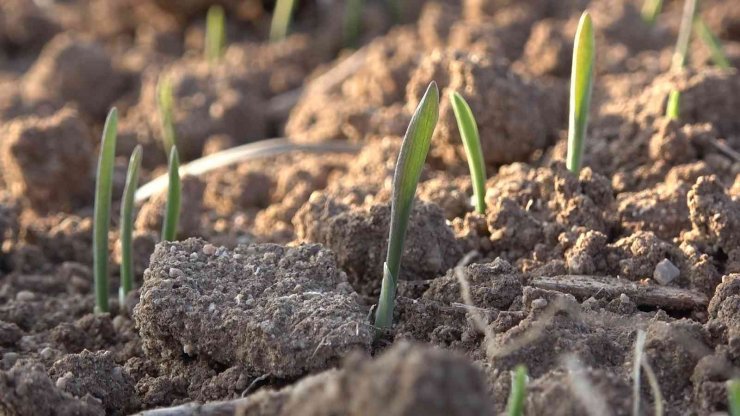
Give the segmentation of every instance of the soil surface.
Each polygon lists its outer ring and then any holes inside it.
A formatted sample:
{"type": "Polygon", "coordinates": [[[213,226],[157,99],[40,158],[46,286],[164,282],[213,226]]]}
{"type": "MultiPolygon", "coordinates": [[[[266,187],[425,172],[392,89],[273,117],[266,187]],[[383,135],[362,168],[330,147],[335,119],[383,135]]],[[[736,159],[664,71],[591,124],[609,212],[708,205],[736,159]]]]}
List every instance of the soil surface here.
{"type": "Polygon", "coordinates": [[[733,69],[718,69],[700,39],[691,40],[689,67],[675,72],[669,68],[684,2],[667,0],[654,26],[642,21],[639,0],[412,0],[393,11],[382,1],[366,1],[356,48],[346,47],[342,15],[348,1],[298,1],[289,37],[276,43],[267,40],[274,0],[78,0],[44,1],[6,0],[0,8],[0,415],[154,415],[155,408],[172,415],[496,415],[504,412],[515,367],[525,364],[529,375],[525,405],[526,415],[631,415],[638,399],[640,415],[652,415],[659,399],[668,415],[706,415],[727,413],[726,381],[740,376],[740,2],[724,0],[701,1],[701,16],[720,40],[733,69]],[[167,171],[155,87],[165,77],[173,85],[175,135],[184,162],[264,139],[286,137],[298,150],[265,156],[183,178],[183,204],[176,243],[159,241],[166,195],[158,192],[137,206],[134,235],[135,290],[119,303],[119,211],[129,155],[138,143],[144,147],[141,185],[167,171]],[[379,292],[387,246],[392,178],[403,134],[425,88],[433,79],[440,87],[440,117],[418,189],[403,254],[393,328],[379,337],[370,320],[379,292]],[[120,111],[110,246],[111,313],[93,314],[92,230],[94,178],[104,117],[113,105],[120,111]],[[569,80],[573,40],[579,15],[588,8],[596,31],[596,74],[583,169],[576,175],[565,169],[569,80]],[[449,99],[452,90],[461,93],[476,115],[487,172],[485,215],[474,212],[467,161],[449,99]],[[220,62],[208,64],[203,57],[205,11],[213,2],[225,6],[228,46],[220,62]],[[682,92],[679,119],[665,118],[666,99],[673,89],[682,92]],[[357,145],[356,152],[333,152],[329,145],[339,141],[357,145]],[[661,393],[658,397],[645,374],[652,371],[661,393]],[[636,393],[634,367],[644,367],[636,393]]]}

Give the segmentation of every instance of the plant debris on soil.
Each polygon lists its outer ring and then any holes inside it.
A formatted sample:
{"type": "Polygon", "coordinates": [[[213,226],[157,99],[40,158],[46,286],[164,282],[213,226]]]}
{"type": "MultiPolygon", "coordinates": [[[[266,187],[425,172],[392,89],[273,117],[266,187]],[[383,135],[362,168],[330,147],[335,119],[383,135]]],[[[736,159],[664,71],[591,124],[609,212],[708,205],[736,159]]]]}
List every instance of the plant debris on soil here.
{"type": "Polygon", "coordinates": [[[4,415],[497,415],[505,413],[515,369],[526,366],[525,415],[632,415],[636,399],[639,415],[654,415],[658,400],[667,415],[729,414],[728,382],[740,377],[740,62],[740,1],[704,0],[698,6],[702,21],[719,40],[731,69],[713,66],[713,52],[698,35],[690,37],[688,67],[670,70],[684,1],[666,0],[653,25],[642,20],[643,0],[402,0],[394,10],[386,1],[297,1],[286,39],[269,41],[273,1],[253,0],[6,0],[0,2],[0,412],[4,415]],[[129,156],[139,144],[143,150],[140,185],[168,173],[156,87],[163,78],[172,86],[174,136],[183,165],[236,146],[281,137],[279,150],[182,177],[181,212],[175,241],[160,241],[168,194],[166,188],[137,204],[132,239],[134,290],[119,301],[119,215],[129,156]],[[388,244],[393,176],[404,131],[431,81],[439,86],[439,117],[408,222],[391,329],[379,335],[373,324],[388,244]],[[119,110],[109,240],[110,312],[94,314],[93,229],[95,170],[105,116],[113,106],[119,110]],[[584,10],[590,11],[595,38],[593,95],[580,172],[566,170],[569,84],[575,31],[584,10]],[[468,103],[477,124],[485,169],[485,208],[476,210],[466,155],[449,95],[455,91],[468,103]],[[214,3],[224,7],[226,44],[223,54],[209,62],[204,56],[207,11],[214,3]],[[343,15],[363,2],[354,50],[346,45],[343,15]],[[669,95],[681,93],[677,116],[666,117],[669,95]],[[641,354],[634,353],[639,331],[644,337],[641,354]],[[647,379],[654,373],[660,396],[647,379]]]}

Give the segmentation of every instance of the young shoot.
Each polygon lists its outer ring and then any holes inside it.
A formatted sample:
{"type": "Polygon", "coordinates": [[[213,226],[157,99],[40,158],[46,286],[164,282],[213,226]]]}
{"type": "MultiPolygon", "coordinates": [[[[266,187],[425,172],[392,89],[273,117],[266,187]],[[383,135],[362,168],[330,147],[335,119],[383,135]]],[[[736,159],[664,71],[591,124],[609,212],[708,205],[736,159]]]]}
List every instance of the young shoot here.
{"type": "Polygon", "coordinates": [[[108,238],[110,222],[111,200],[117,131],[117,125],[118,117],[116,108],[112,108],[107,117],[104,127],[97,170],[94,209],[93,251],[94,273],[95,313],[105,313],[109,311],[108,290],[108,259],[109,253],[108,238]]]}
{"type": "Polygon", "coordinates": [[[161,125],[162,132],[163,144],[166,154],[169,155],[173,146],[176,144],[176,138],[174,124],[174,96],[172,83],[169,78],[161,77],[158,82],[156,89],[157,107],[161,125]]]}
{"type": "Polygon", "coordinates": [[[567,158],[566,163],[568,170],[576,174],[580,171],[587,128],[593,81],[593,73],[595,50],[595,43],[591,18],[587,10],[581,16],[575,37],[572,64],[570,90],[569,126],[568,135],[567,158]]]}
{"type": "Polygon", "coordinates": [[[688,47],[689,47],[691,31],[697,10],[697,0],[685,0],[677,41],[672,59],[671,68],[674,71],[680,71],[685,67],[688,59],[688,47]]]}
{"type": "Polygon", "coordinates": [[[208,11],[206,21],[205,48],[205,57],[208,63],[212,66],[218,63],[221,59],[225,51],[226,43],[225,15],[224,10],[220,5],[212,5],[208,11]]]}
{"type": "Polygon", "coordinates": [[[527,371],[526,367],[522,365],[518,365],[512,375],[512,384],[510,393],[507,404],[506,411],[506,416],[522,416],[524,409],[524,402],[526,394],[527,375],[527,371]]]}
{"type": "Polygon", "coordinates": [[[468,104],[458,92],[455,91],[450,94],[450,99],[465,150],[471,176],[475,200],[475,208],[478,213],[485,214],[486,203],[485,202],[485,186],[486,178],[485,165],[477,125],[471,109],[468,104]]]}
{"type": "Polygon", "coordinates": [[[676,90],[672,90],[669,95],[667,103],[666,112],[666,116],[671,120],[678,120],[680,113],[680,91],[676,90]]]}
{"type": "Polygon", "coordinates": [[[661,13],[663,4],[663,0],[645,0],[642,7],[641,11],[641,15],[644,21],[649,25],[653,25],[657,19],[657,16],[661,13]]]}
{"type": "Polygon", "coordinates": [[[134,196],[138,186],[139,172],[143,151],[141,145],[137,145],[130,158],[122,200],[120,224],[120,237],[122,258],[120,266],[119,304],[124,305],[126,296],[133,288],[134,275],[133,268],[133,240],[132,236],[133,232],[134,212],[134,196]]]}
{"type": "Polygon", "coordinates": [[[284,40],[287,36],[291,20],[291,16],[295,5],[295,0],[277,0],[273,13],[270,30],[270,40],[273,42],[284,40]]]}
{"type": "Polygon", "coordinates": [[[740,416],[740,379],[735,379],[728,381],[727,385],[728,393],[728,400],[729,404],[730,416],[740,416]]]}
{"type": "Polygon", "coordinates": [[[355,48],[358,46],[359,39],[362,27],[362,12],[364,4],[364,0],[347,0],[344,19],[344,42],[346,47],[355,48]]]}
{"type": "Polygon", "coordinates": [[[413,115],[405,134],[395,169],[392,191],[391,208],[391,221],[387,254],[383,269],[384,270],[380,296],[375,317],[375,325],[378,330],[378,335],[391,328],[397,282],[399,276],[401,260],[406,232],[419,178],[430,146],[432,136],[438,120],[439,92],[436,83],[432,80],[413,115]]]}
{"type": "Polygon", "coordinates": [[[162,236],[162,241],[174,241],[176,238],[181,206],[181,187],[179,171],[180,162],[177,147],[173,146],[170,152],[169,158],[168,173],[169,180],[167,197],[163,223],[162,236]]]}
{"type": "Polygon", "coordinates": [[[709,48],[712,60],[714,65],[722,69],[730,69],[731,65],[724,52],[720,41],[714,34],[701,17],[697,17],[694,24],[695,30],[697,34],[704,44],[709,48]]]}

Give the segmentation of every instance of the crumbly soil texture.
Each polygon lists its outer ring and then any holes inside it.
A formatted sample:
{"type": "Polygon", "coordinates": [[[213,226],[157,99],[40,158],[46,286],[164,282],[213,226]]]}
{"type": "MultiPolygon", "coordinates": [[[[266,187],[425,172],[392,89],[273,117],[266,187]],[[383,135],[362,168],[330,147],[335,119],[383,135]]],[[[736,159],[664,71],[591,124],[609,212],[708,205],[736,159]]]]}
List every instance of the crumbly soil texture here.
{"type": "Polygon", "coordinates": [[[353,49],[347,46],[344,1],[298,1],[288,38],[273,43],[267,39],[274,0],[82,0],[54,1],[0,0],[0,414],[5,415],[413,415],[498,415],[505,411],[514,369],[523,364],[528,370],[525,415],[652,415],[661,404],[665,415],[707,415],[728,413],[727,382],[740,374],[740,1],[702,0],[700,15],[719,39],[732,68],[717,69],[704,42],[691,40],[689,65],[681,71],[669,70],[684,2],[668,0],[653,26],[642,21],[639,0],[410,0],[394,11],[380,0],[366,0],[353,49]],[[119,300],[119,211],[128,158],[136,144],[144,148],[141,184],[167,172],[156,84],[165,77],[173,85],[173,125],[184,163],[240,145],[281,136],[293,143],[277,152],[182,179],[183,195],[177,242],[160,241],[166,195],[162,191],[137,204],[133,241],[135,290],[119,300]],[[380,334],[372,324],[387,249],[393,174],[404,131],[422,94],[433,79],[440,87],[440,115],[412,210],[403,254],[392,329],[380,334]],[[110,233],[110,313],[94,314],[92,249],[94,179],[104,115],[115,105],[120,113],[110,233]],[[596,45],[594,90],[582,169],[574,174],[565,168],[570,67],[576,23],[585,8],[593,17],[596,45]],[[449,99],[456,90],[469,102],[477,120],[487,173],[485,214],[475,213],[466,158],[449,99]],[[215,2],[225,7],[228,45],[220,61],[209,64],[203,57],[206,10],[215,2]],[[681,92],[679,118],[664,117],[668,94],[681,92]]]}

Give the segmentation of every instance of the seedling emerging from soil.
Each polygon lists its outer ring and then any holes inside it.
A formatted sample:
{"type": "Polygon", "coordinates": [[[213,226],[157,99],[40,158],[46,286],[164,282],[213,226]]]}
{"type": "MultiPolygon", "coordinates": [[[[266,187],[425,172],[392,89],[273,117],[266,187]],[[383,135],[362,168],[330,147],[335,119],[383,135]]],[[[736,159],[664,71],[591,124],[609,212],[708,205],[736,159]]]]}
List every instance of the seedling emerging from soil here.
{"type": "Polygon", "coordinates": [[[698,36],[709,49],[710,51],[712,60],[716,66],[723,69],[727,69],[731,68],[731,65],[723,51],[721,43],[717,37],[712,32],[701,17],[697,17],[694,23],[694,26],[698,36]]]}
{"type": "Polygon", "coordinates": [[[595,43],[591,18],[587,10],[581,16],[575,37],[570,90],[570,103],[567,160],[567,168],[576,175],[581,167],[581,160],[583,155],[584,141],[587,129],[590,104],[593,82],[593,73],[595,49],[595,43]]]}
{"type": "Polygon", "coordinates": [[[654,24],[656,20],[658,15],[662,12],[663,0],[645,0],[642,7],[641,12],[642,17],[644,21],[650,25],[654,24]]]}
{"type": "Polygon", "coordinates": [[[740,416],[740,380],[734,379],[728,382],[728,398],[730,413],[731,416],[740,416]]]}
{"type": "Polygon", "coordinates": [[[380,296],[375,318],[375,326],[379,329],[378,334],[392,326],[392,321],[396,289],[405,237],[414,198],[418,182],[431,142],[431,138],[438,120],[439,94],[436,83],[432,81],[429,85],[417,108],[411,120],[403,140],[394,175],[391,205],[391,221],[389,235],[389,240],[380,296]]]}
{"type": "Polygon", "coordinates": [[[210,7],[207,14],[206,23],[205,52],[206,59],[210,65],[215,65],[222,57],[225,51],[226,41],[225,15],[223,8],[219,5],[215,5],[210,7]]]}
{"type": "Polygon", "coordinates": [[[270,30],[270,40],[273,42],[280,41],[286,38],[290,24],[292,12],[295,4],[295,0],[277,0],[277,2],[273,13],[270,30]]]}
{"type": "Polygon", "coordinates": [[[346,5],[344,27],[344,36],[345,46],[353,48],[357,47],[362,27],[362,12],[364,4],[364,0],[347,0],[346,5]]]}
{"type": "Polygon", "coordinates": [[[688,48],[689,47],[691,31],[696,14],[697,8],[697,0],[685,0],[679,32],[675,49],[672,59],[672,70],[677,71],[682,70],[685,66],[687,62],[688,48]]]}
{"type": "Polygon", "coordinates": [[[122,200],[120,224],[120,235],[122,259],[120,266],[120,277],[121,281],[119,291],[119,304],[123,305],[127,294],[133,289],[134,274],[133,269],[133,256],[132,239],[134,215],[134,196],[138,186],[139,172],[142,156],[142,149],[141,145],[137,145],[130,158],[122,200]]]}
{"type": "Polygon", "coordinates": [[[174,110],[174,97],[172,84],[169,78],[163,77],[159,79],[156,87],[157,105],[161,124],[163,143],[166,154],[169,155],[172,148],[176,143],[173,114],[174,110]]]}
{"type": "Polygon", "coordinates": [[[485,214],[485,188],[486,176],[484,160],[477,125],[471,109],[465,100],[458,92],[455,91],[450,94],[450,99],[457,122],[457,125],[462,139],[468,162],[475,198],[475,207],[477,212],[481,214],[485,214]]]}
{"type": "Polygon", "coordinates": [[[179,168],[180,162],[177,147],[173,146],[170,152],[169,160],[168,173],[169,181],[166,205],[163,223],[162,236],[162,241],[175,241],[179,219],[181,204],[181,186],[179,172],[179,168]]]}
{"type": "Polygon", "coordinates": [[[674,120],[678,120],[680,113],[680,91],[676,90],[672,90],[669,95],[667,103],[666,111],[666,115],[669,119],[674,120]]]}
{"type": "Polygon", "coordinates": [[[111,199],[118,119],[117,111],[114,107],[109,113],[105,123],[102,138],[96,178],[96,187],[94,207],[93,255],[94,267],[95,309],[96,313],[104,313],[109,311],[108,292],[108,258],[109,252],[108,239],[111,205],[111,199]]]}
{"type": "Polygon", "coordinates": [[[507,405],[506,412],[507,416],[520,416],[523,414],[524,406],[524,401],[526,394],[527,370],[525,366],[519,364],[516,368],[512,378],[512,385],[507,405]]]}

